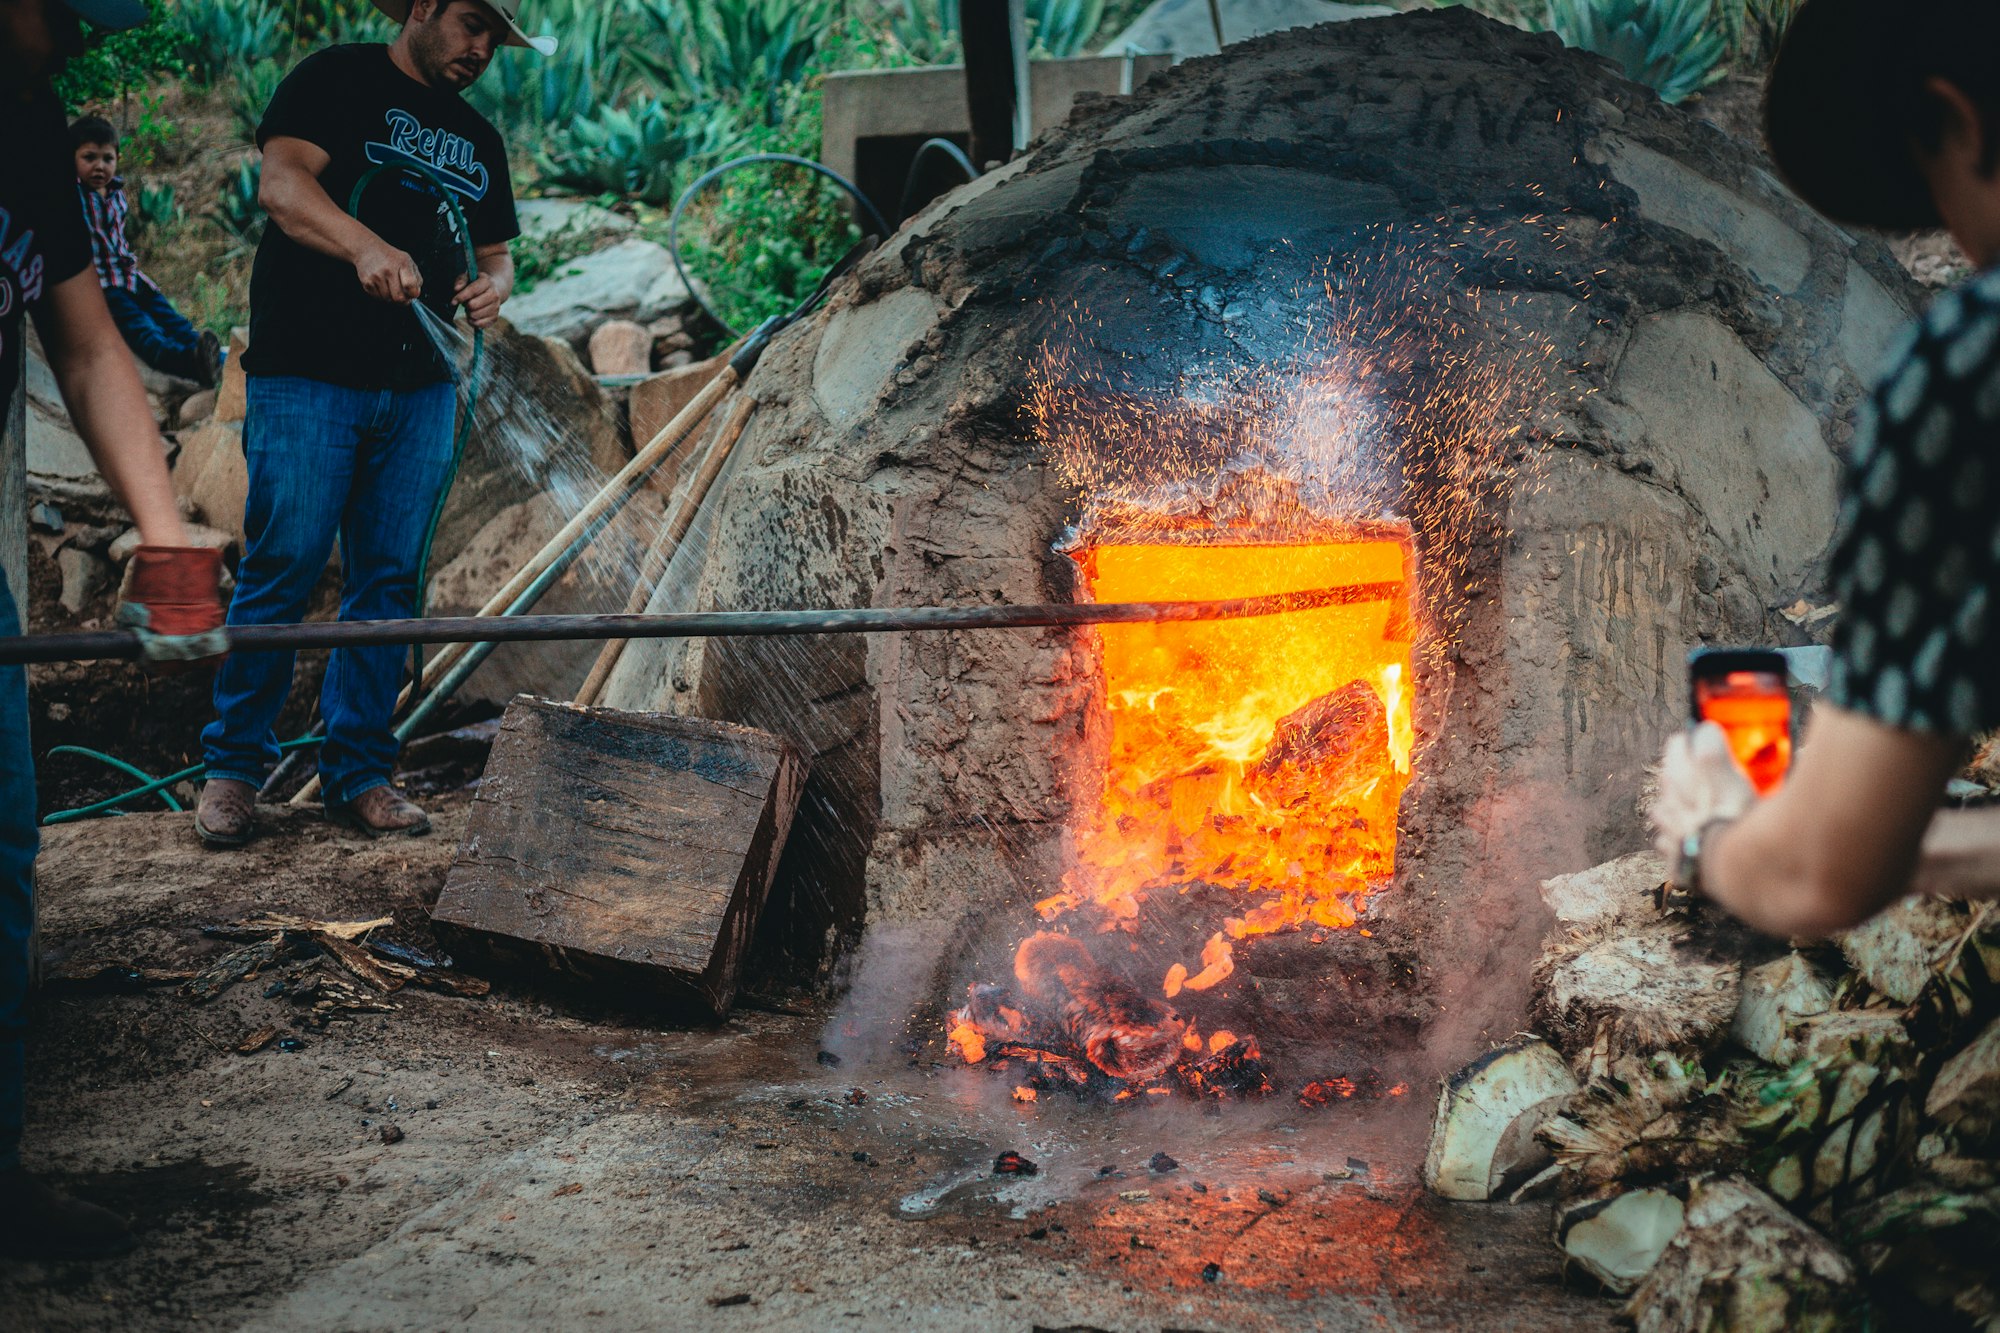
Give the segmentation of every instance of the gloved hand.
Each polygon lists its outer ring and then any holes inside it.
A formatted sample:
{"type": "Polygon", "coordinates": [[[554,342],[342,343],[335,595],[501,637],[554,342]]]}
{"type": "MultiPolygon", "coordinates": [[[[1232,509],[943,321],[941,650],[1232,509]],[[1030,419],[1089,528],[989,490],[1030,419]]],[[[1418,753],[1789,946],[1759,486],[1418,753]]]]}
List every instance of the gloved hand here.
{"type": "Polygon", "coordinates": [[[1675,865],[1688,838],[1714,823],[1737,819],[1758,802],[1756,790],[1734,757],[1725,731],[1714,722],[1704,722],[1694,729],[1674,735],[1668,743],[1659,768],[1658,789],[1648,814],[1655,831],[1655,845],[1670,867],[1675,865]]]}
{"type": "Polygon", "coordinates": [[[222,656],[228,649],[219,591],[222,557],[218,549],[141,545],[133,555],[123,600],[118,609],[118,621],[138,630],[150,669],[166,672],[191,669],[193,664],[222,656]]]}

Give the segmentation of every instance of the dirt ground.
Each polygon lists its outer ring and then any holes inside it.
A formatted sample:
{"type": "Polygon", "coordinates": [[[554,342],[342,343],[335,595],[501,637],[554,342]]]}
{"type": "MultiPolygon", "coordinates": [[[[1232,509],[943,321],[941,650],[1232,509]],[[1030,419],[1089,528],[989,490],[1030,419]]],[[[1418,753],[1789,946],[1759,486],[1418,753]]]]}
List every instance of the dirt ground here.
{"type": "MultiPolygon", "coordinates": [[[[403,990],[394,1010],[312,1029],[284,995],[330,961],[286,963],[196,1005],[169,983],[122,988],[53,981],[35,1004],[30,1070],[30,1161],[67,1187],[131,1214],[144,1242],[132,1255],[104,1263],[0,1263],[0,1297],[15,1328],[42,1330],[228,1327],[347,1330],[479,1327],[992,1328],[1609,1328],[1615,1304],[1564,1285],[1541,1208],[1444,1206],[1413,1182],[1425,1117],[1383,1107],[1238,1106],[1213,1117],[1186,1106],[1015,1105],[999,1079],[915,1062],[894,1044],[840,1061],[821,1051],[826,1015],[744,1011],[717,1030],[679,1030],[642,1015],[587,1011],[504,981],[482,1001],[403,990]],[[234,1054],[244,1034],[271,1025],[300,1046],[234,1054]],[[1039,1164],[1037,1176],[994,1176],[995,1155],[1012,1149],[1039,1164]],[[1162,1149],[1179,1161],[1166,1173],[1146,1165],[1162,1149]]],[[[307,815],[268,811],[274,831],[242,854],[204,853],[181,815],[147,814],[51,829],[42,865],[44,953],[57,976],[89,974],[99,962],[184,971],[236,947],[201,931],[266,909],[327,918],[395,917],[385,936],[429,946],[426,911],[464,828],[463,796],[434,802],[438,831],[428,839],[370,843],[307,815]]]]}

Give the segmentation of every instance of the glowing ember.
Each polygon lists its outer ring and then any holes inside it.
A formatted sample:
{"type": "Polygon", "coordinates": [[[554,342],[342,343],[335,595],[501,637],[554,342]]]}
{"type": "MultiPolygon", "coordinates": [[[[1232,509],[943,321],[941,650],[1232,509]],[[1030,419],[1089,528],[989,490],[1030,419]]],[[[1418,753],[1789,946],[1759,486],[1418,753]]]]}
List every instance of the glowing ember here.
{"type": "MultiPolygon", "coordinates": [[[[1469,280],[1465,262],[1482,235],[1475,219],[1440,216],[1433,224],[1376,228],[1294,294],[1299,344],[1249,348],[1197,372],[1109,355],[1080,307],[1029,374],[1028,411],[1056,474],[1081,497],[1080,516],[1060,548],[1076,562],[1086,594],[1099,602],[1229,598],[1340,587],[1385,589],[1378,599],[1251,620],[1100,627],[1101,722],[1084,750],[1070,857],[1059,890],[1035,906],[1050,927],[1020,945],[1009,999],[980,984],[950,1022],[952,1047],[971,1063],[1003,1064],[1002,1050],[1040,1049],[1114,1100],[1175,1090],[1201,1097],[1260,1095],[1273,1089],[1254,1035],[1196,1027],[1244,1026],[1246,986],[1236,945],[1254,937],[1309,929],[1312,944],[1355,926],[1367,900],[1395,874],[1399,805],[1417,759],[1417,680],[1448,676],[1448,653],[1474,599],[1469,558],[1501,539],[1507,496],[1536,484],[1523,444],[1568,394],[1550,384],[1561,358],[1545,337],[1523,335],[1509,309],[1545,298],[1530,286],[1489,290],[1469,280]]],[[[1307,1104],[1381,1095],[1374,1077],[1307,1084],[1307,1104]]]]}
{"type": "MultiPolygon", "coordinates": [[[[1047,917],[1089,901],[1120,920],[1135,918],[1147,891],[1199,881],[1241,893],[1244,904],[1202,948],[1198,970],[1176,962],[1162,981],[1166,996],[1213,988],[1235,969],[1229,940],[1303,926],[1349,927],[1370,886],[1393,872],[1397,806],[1409,777],[1413,739],[1412,622],[1406,599],[1315,609],[1252,621],[1107,626],[1102,630],[1104,687],[1112,734],[1099,806],[1078,839],[1078,862],[1062,895],[1041,905],[1047,917]]],[[[1150,597],[1188,599],[1361,584],[1408,586],[1408,547],[1398,540],[1380,539],[1293,545],[1139,545],[1094,547],[1080,557],[1091,592],[1100,601],[1150,597]]]]}

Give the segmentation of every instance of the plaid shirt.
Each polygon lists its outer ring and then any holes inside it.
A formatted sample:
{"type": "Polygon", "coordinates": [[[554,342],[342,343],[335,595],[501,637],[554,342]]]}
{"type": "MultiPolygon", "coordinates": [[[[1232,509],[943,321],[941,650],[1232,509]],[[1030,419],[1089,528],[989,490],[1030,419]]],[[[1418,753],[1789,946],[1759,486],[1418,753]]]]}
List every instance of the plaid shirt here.
{"type": "Polygon", "coordinates": [[[91,242],[94,263],[102,286],[135,291],[156,288],[151,280],[139,270],[139,262],[126,237],[126,225],[129,209],[122,177],[114,177],[107,189],[100,194],[78,183],[78,189],[91,242]]]}

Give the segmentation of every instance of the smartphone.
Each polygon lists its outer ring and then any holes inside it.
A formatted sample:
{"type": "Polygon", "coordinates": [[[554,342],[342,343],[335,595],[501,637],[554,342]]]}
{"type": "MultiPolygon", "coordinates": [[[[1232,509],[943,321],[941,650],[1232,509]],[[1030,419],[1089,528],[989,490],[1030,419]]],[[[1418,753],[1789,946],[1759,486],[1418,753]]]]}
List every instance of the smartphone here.
{"type": "Polygon", "coordinates": [[[1792,750],[1791,703],[1788,685],[1788,664],[1781,652],[1766,650],[1702,649],[1690,654],[1690,690],[1693,721],[1717,723],[1727,735],[1733,754],[1759,794],[1766,797],[1780,786],[1790,765],[1792,750]]]}

